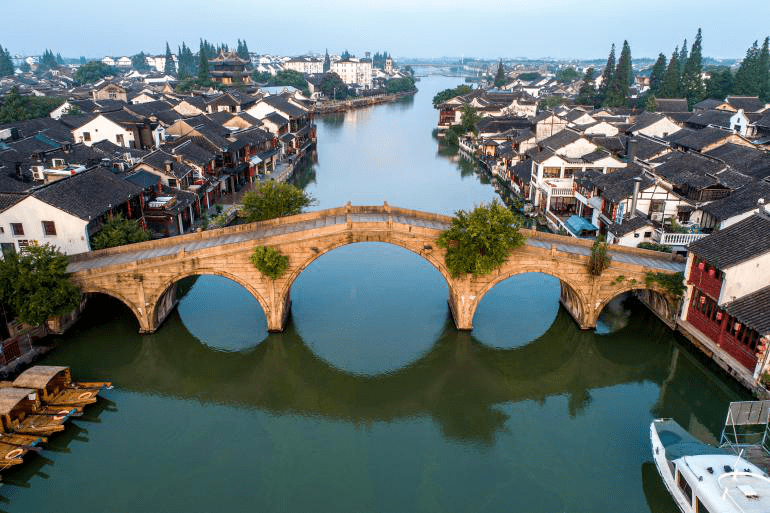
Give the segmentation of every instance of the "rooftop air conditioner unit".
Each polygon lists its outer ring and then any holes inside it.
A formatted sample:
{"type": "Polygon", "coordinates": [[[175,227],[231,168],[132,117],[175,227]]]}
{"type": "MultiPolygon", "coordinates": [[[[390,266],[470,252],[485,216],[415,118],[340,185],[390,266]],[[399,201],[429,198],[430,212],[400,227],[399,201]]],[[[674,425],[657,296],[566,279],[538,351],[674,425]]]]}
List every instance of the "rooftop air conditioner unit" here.
{"type": "Polygon", "coordinates": [[[659,222],[663,220],[663,213],[661,212],[654,212],[650,214],[650,219],[653,221],[657,221],[659,222]]]}
{"type": "Polygon", "coordinates": [[[33,179],[39,181],[43,181],[45,178],[43,171],[43,166],[33,166],[32,169],[33,175],[33,179]]]}

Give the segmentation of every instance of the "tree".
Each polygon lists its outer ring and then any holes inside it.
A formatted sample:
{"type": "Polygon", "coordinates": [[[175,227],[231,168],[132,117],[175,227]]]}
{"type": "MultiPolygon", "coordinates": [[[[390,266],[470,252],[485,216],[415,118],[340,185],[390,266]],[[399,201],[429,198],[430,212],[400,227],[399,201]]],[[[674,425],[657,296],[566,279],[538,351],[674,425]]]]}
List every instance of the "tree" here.
{"type": "Polygon", "coordinates": [[[525,72],[517,76],[518,79],[526,82],[537,81],[541,79],[543,77],[537,72],[525,72]]]}
{"type": "Polygon", "coordinates": [[[68,258],[51,245],[29,245],[21,255],[14,253],[6,254],[4,260],[0,262],[0,304],[6,305],[19,320],[30,325],[40,325],[53,316],[69,313],[79,305],[81,295],[79,289],[68,279],[67,272],[68,258]]]}
{"type": "Polygon", "coordinates": [[[681,93],[687,98],[690,109],[696,103],[700,102],[705,96],[705,89],[702,78],[702,34],[699,27],[695,40],[692,45],[689,58],[685,64],[681,79],[681,93]]]}
{"type": "Polygon", "coordinates": [[[478,206],[471,213],[461,210],[457,211],[450,227],[439,235],[438,242],[439,247],[446,248],[445,262],[452,277],[460,277],[469,273],[475,276],[488,274],[503,264],[514,249],[523,245],[526,237],[519,232],[520,218],[495,199],[490,204],[478,206]]]}
{"type": "Polygon", "coordinates": [[[106,222],[98,233],[92,237],[91,242],[92,249],[96,250],[124,245],[138,242],[142,242],[150,239],[150,233],[142,227],[138,221],[124,218],[121,213],[106,222]]]}
{"type": "Polygon", "coordinates": [[[572,67],[568,67],[558,71],[556,74],[556,78],[559,82],[564,83],[570,83],[579,78],[580,74],[572,67]]]}
{"type": "Polygon", "coordinates": [[[5,49],[0,45],[0,77],[5,76],[12,76],[14,73],[14,68],[13,63],[11,59],[9,51],[5,49]]]}
{"type": "Polygon", "coordinates": [[[51,50],[46,49],[43,54],[39,61],[38,66],[36,71],[39,73],[42,73],[48,70],[58,67],[58,64],[55,56],[51,50]]]}
{"type": "Polygon", "coordinates": [[[501,59],[500,59],[498,67],[494,81],[494,85],[498,88],[504,86],[507,80],[503,64],[501,59]]]}
{"type": "Polygon", "coordinates": [[[657,106],[656,97],[649,91],[644,98],[644,102],[642,107],[645,111],[650,112],[654,112],[657,110],[657,106]]]}
{"type": "Polygon", "coordinates": [[[477,133],[476,125],[482,118],[477,112],[476,108],[470,105],[464,105],[461,116],[461,121],[460,125],[465,133],[470,132],[477,133]]]}
{"type": "Polygon", "coordinates": [[[394,93],[413,90],[415,86],[414,80],[410,77],[403,77],[389,80],[386,82],[385,87],[387,93],[394,93]]]}
{"type": "Polygon", "coordinates": [[[323,72],[326,73],[330,71],[330,57],[328,53],[328,49],[326,49],[324,61],[323,66],[323,72]]]}
{"type": "Polygon", "coordinates": [[[679,72],[680,78],[684,71],[684,68],[688,59],[687,44],[687,39],[685,39],[677,57],[678,57],[679,72]]]}
{"type": "Polygon", "coordinates": [[[706,82],[705,86],[706,90],[706,97],[723,100],[729,95],[730,95],[733,89],[733,74],[729,67],[725,66],[720,66],[710,70],[710,77],[706,82]]]}
{"type": "Polygon", "coordinates": [[[57,66],[63,66],[64,64],[64,60],[59,52],[56,55],[56,62],[57,66]]]}
{"type": "Polygon", "coordinates": [[[600,276],[603,272],[611,264],[611,258],[607,253],[608,248],[603,236],[599,236],[594,242],[592,247],[588,265],[589,271],[593,276],[600,276]]]}
{"type": "Polygon", "coordinates": [[[31,67],[28,62],[27,63],[25,59],[19,66],[19,68],[23,73],[27,73],[31,71],[31,67]]]}
{"type": "Polygon", "coordinates": [[[326,98],[339,99],[346,99],[350,94],[349,88],[336,73],[330,72],[329,73],[325,73],[320,82],[319,88],[321,92],[326,98]]]}
{"type": "Polygon", "coordinates": [[[275,280],[283,276],[288,268],[289,260],[288,256],[282,254],[274,248],[262,245],[255,248],[250,258],[254,266],[264,275],[270,278],[271,280],[275,280]]]}
{"type": "Polygon", "coordinates": [[[65,100],[61,98],[51,97],[21,96],[18,91],[18,87],[14,86],[5,97],[3,105],[0,108],[0,123],[7,123],[48,116],[52,110],[61,105],[65,100]]]}
{"type": "Polygon", "coordinates": [[[147,55],[142,51],[140,53],[136,54],[131,57],[132,66],[136,71],[141,72],[147,72],[150,70],[150,66],[147,63],[146,59],[147,55]]]}
{"type": "Polygon", "coordinates": [[[93,83],[107,76],[114,75],[118,72],[116,69],[98,60],[93,60],[79,67],[74,76],[75,80],[80,84],[84,84],[93,83]]]}
{"type": "Polygon", "coordinates": [[[623,107],[627,106],[628,100],[628,90],[633,78],[632,75],[632,67],[630,47],[627,41],[624,41],[620,56],[617,62],[617,66],[605,91],[605,96],[602,105],[609,107],[623,107]]]}
{"type": "Polygon", "coordinates": [[[764,102],[770,102],[770,37],[766,37],[760,50],[758,62],[759,84],[759,93],[760,99],[764,102]]]}
{"type": "Polygon", "coordinates": [[[456,97],[462,95],[472,92],[472,87],[463,84],[456,87],[457,88],[452,88],[441,91],[434,96],[432,101],[434,108],[437,108],[438,106],[446,101],[456,97]]]}
{"type": "Polygon", "coordinates": [[[650,90],[653,95],[657,95],[662,85],[663,79],[666,72],[667,64],[666,56],[661,52],[652,68],[650,76],[650,90]]]}
{"type": "Polygon", "coordinates": [[[678,57],[678,49],[675,49],[670,60],[659,91],[658,97],[665,98],[675,98],[679,97],[679,87],[680,81],[678,57]]]}
{"type": "Polygon", "coordinates": [[[239,57],[245,60],[250,61],[250,55],[249,50],[247,44],[245,40],[242,41],[238,38],[238,44],[236,52],[239,57]]]}
{"type": "Polygon", "coordinates": [[[206,48],[203,41],[201,41],[199,52],[198,80],[198,81],[202,83],[206,83],[209,81],[209,77],[208,58],[206,48]]]}
{"type": "Polygon", "coordinates": [[[303,92],[304,95],[309,96],[309,91],[307,81],[303,73],[292,70],[282,70],[278,72],[268,80],[268,84],[272,86],[291,86],[296,88],[303,92]]]}
{"type": "Polygon", "coordinates": [[[595,71],[593,67],[589,67],[585,72],[578,94],[575,100],[576,103],[580,105],[594,105],[596,94],[596,90],[594,84],[594,75],[595,71]]]}
{"type": "Polygon", "coordinates": [[[611,47],[611,51],[601,77],[601,83],[598,92],[598,97],[599,103],[603,103],[608,91],[610,85],[613,81],[616,66],[615,57],[615,46],[613,42],[611,47]]]}
{"type": "Polygon", "coordinates": [[[168,42],[166,42],[165,62],[164,67],[164,73],[169,76],[176,76],[176,69],[174,64],[173,57],[168,42]]]}
{"type": "Polygon", "coordinates": [[[244,193],[242,203],[247,222],[255,222],[280,217],[299,214],[306,207],[314,203],[314,198],[301,189],[286,183],[280,183],[273,181],[260,182],[253,190],[244,193]]]}

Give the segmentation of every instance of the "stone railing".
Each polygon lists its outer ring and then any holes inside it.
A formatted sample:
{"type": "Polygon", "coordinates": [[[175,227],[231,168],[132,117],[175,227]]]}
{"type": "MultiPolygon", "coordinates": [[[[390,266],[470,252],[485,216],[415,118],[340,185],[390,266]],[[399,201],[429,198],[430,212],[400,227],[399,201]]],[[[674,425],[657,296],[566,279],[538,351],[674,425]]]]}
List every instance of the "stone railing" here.
{"type": "Polygon", "coordinates": [[[660,244],[671,246],[687,246],[692,243],[707,236],[707,234],[679,233],[667,233],[657,229],[655,231],[653,239],[660,244]]]}

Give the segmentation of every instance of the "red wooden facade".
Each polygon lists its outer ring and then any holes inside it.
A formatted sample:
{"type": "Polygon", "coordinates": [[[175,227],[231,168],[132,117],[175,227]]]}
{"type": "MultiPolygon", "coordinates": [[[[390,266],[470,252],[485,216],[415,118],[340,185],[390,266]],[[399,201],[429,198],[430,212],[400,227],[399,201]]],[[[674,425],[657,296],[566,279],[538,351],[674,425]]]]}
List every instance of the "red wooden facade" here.
{"type": "Polygon", "coordinates": [[[717,302],[708,295],[695,288],[688,309],[687,320],[691,324],[737,360],[741,364],[749,370],[753,372],[757,363],[757,353],[760,340],[759,334],[754,330],[744,325],[740,321],[718,306],[717,302]]]}
{"type": "Polygon", "coordinates": [[[688,283],[693,285],[694,287],[708,295],[715,300],[719,299],[723,278],[723,273],[713,265],[708,264],[703,258],[694,257],[690,273],[688,283]]]}

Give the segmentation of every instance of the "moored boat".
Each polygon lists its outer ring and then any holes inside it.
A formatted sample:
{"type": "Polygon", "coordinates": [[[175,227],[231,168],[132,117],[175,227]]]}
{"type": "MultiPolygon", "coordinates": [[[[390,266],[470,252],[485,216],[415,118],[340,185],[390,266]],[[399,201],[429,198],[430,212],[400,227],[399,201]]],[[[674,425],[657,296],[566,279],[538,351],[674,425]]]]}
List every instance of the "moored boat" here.
{"type": "Polygon", "coordinates": [[[39,397],[35,389],[28,389],[12,387],[0,388],[0,418],[2,425],[2,430],[6,433],[12,433],[43,436],[47,436],[56,432],[63,431],[65,422],[78,410],[73,407],[62,407],[57,410],[53,410],[40,404],[39,397]]]}
{"type": "Polygon", "coordinates": [[[672,419],[657,419],[651,423],[650,432],[653,457],[658,471],[664,483],[680,510],[684,513],[770,513],[770,479],[767,474],[754,464],[724,448],[718,448],[699,441],[672,419]]]}
{"type": "Polygon", "coordinates": [[[72,381],[69,367],[36,365],[21,373],[13,382],[14,387],[34,389],[39,394],[41,403],[54,408],[65,407],[82,407],[96,402],[99,391],[106,388],[111,388],[111,382],[84,382],[78,383],[72,381]]]}
{"type": "Polygon", "coordinates": [[[4,470],[12,466],[22,463],[24,455],[31,450],[39,450],[36,446],[45,440],[45,438],[32,435],[10,434],[4,434],[0,436],[0,471],[4,470]]]}

